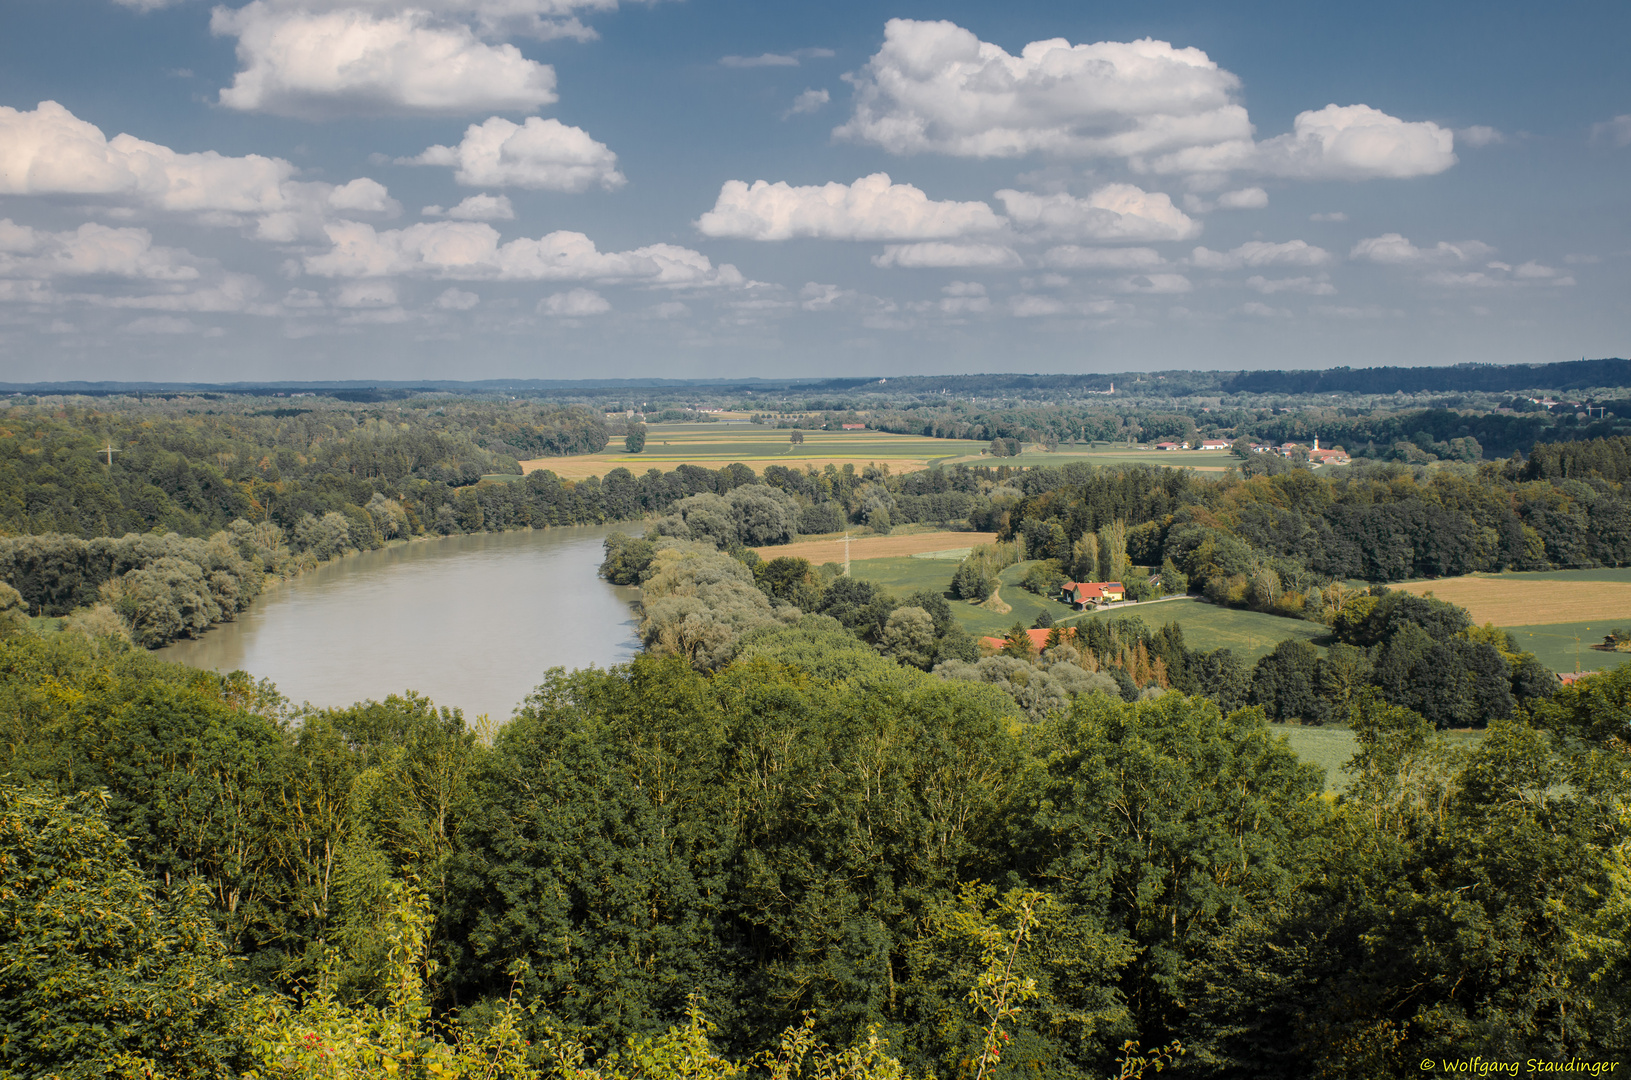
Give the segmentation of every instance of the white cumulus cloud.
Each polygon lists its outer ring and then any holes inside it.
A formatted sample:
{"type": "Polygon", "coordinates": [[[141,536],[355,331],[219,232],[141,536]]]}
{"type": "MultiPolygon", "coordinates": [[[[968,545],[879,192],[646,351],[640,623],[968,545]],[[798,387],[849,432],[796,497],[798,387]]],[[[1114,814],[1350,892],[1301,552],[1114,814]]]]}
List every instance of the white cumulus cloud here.
{"type": "Polygon", "coordinates": [[[109,140],[97,126],[81,119],[56,102],[45,101],[31,112],[0,106],[0,195],[45,195],[68,194],[105,196],[126,205],[195,216],[206,224],[254,226],[260,238],[284,243],[317,231],[319,224],[337,211],[395,214],[401,209],[382,184],[364,177],[340,186],[294,180],[295,167],[286,160],[255,155],[232,157],[212,151],[184,153],[122,133],[109,140]]]}
{"type": "Polygon", "coordinates": [[[1457,130],[1455,134],[1470,147],[1477,148],[1501,144],[1507,141],[1505,134],[1491,126],[1483,125],[1474,125],[1457,130]]]}
{"type": "Polygon", "coordinates": [[[1453,132],[1429,121],[1407,122],[1365,105],[1338,106],[1333,103],[1320,110],[1303,112],[1295,118],[1293,132],[1261,143],[1256,150],[1257,167],[1272,174],[1297,178],[1357,180],[1375,178],[1404,178],[1438,174],[1456,164],[1453,132]]]}
{"type": "Polygon", "coordinates": [[[1150,39],[1073,45],[1064,39],[1031,42],[1016,57],[953,23],[892,19],[886,24],[884,45],[852,80],[857,90],[854,116],[834,133],[840,137],[874,143],[896,153],[936,152],[969,157],[1004,158],[1039,152],[1075,156],[1133,156],[1251,137],[1246,110],[1233,99],[1240,81],[1200,51],[1150,39]]]}
{"type": "Polygon", "coordinates": [[[509,197],[502,195],[495,196],[483,193],[469,196],[450,209],[445,209],[440,206],[427,206],[420,212],[427,217],[447,217],[457,220],[489,221],[498,220],[513,220],[516,215],[509,197]]]}
{"type": "Polygon", "coordinates": [[[729,68],[781,67],[799,67],[799,58],[786,54],[765,53],[752,57],[729,55],[722,57],[719,62],[721,66],[729,68]]]}
{"type": "Polygon", "coordinates": [[[1545,266],[1534,261],[1528,261],[1513,268],[1511,272],[1515,278],[1531,280],[1545,280],[1559,278],[1562,274],[1557,269],[1545,266]]]}
{"type": "Polygon", "coordinates": [[[197,259],[184,250],[153,245],[151,233],[142,228],[119,228],[88,222],[71,231],[53,232],[16,224],[9,219],[0,219],[0,276],[45,279],[61,277],[108,277],[161,282],[191,282],[201,277],[197,259]]]}
{"type": "Polygon", "coordinates": [[[878,172],[847,185],[835,182],[820,186],[792,186],[786,183],[726,181],[713,208],[695,223],[703,235],[768,241],[804,237],[847,240],[925,240],[957,237],[999,229],[1004,221],[983,202],[934,201],[913,185],[893,183],[887,174],[878,172]]]}
{"type": "Polygon", "coordinates": [[[1305,180],[1358,180],[1413,177],[1438,174],[1456,164],[1453,132],[1430,121],[1408,122],[1363,104],[1340,106],[1333,104],[1296,115],[1292,132],[1260,142],[1244,139],[1190,147],[1134,163],[1156,172],[1220,175],[1239,170],[1305,180]]]}
{"type": "Polygon", "coordinates": [[[550,295],[539,302],[538,312],[556,317],[573,318],[592,316],[603,314],[611,310],[611,304],[598,292],[581,288],[574,289],[550,295]]]}
{"type": "MultiPolygon", "coordinates": [[[[322,12],[340,9],[354,9],[389,14],[410,10],[426,12],[438,19],[471,22],[486,37],[529,36],[544,40],[567,38],[590,42],[599,35],[581,22],[577,13],[581,11],[612,11],[618,8],[618,0],[263,0],[266,7],[289,11],[322,12]]],[[[147,11],[183,3],[188,0],[114,0],[125,6],[147,11]]]]}
{"type": "Polygon", "coordinates": [[[1436,270],[1425,275],[1424,280],[1430,284],[1454,288],[1489,288],[1543,286],[1570,287],[1576,284],[1576,279],[1553,268],[1531,261],[1516,266],[1492,260],[1481,270],[1470,271],[1436,270]]]}
{"type": "Polygon", "coordinates": [[[1114,286],[1117,291],[1132,293],[1171,294],[1186,293],[1192,290],[1192,284],[1185,275],[1174,273],[1155,273],[1129,276],[1118,280],[1114,286]]]}
{"type": "Polygon", "coordinates": [[[454,166],[456,182],[469,186],[511,186],[579,193],[594,185],[610,191],[625,184],[626,178],[617,170],[617,155],[580,128],[568,126],[552,118],[529,117],[520,125],[496,115],[483,123],[470,125],[457,147],[433,146],[414,158],[399,159],[399,164],[454,166]]]}
{"type": "Polygon", "coordinates": [[[382,213],[393,216],[401,212],[400,203],[390,197],[385,186],[369,178],[359,178],[333,189],[328,194],[326,203],[337,211],[382,213]]]}
{"type": "Polygon", "coordinates": [[[625,281],[661,286],[742,285],[742,275],[729,263],[714,267],[707,257],[693,250],[667,244],[654,244],[624,252],[602,252],[581,232],[557,231],[537,239],[521,238],[502,244],[498,232],[486,223],[448,221],[420,223],[402,229],[378,231],[368,224],[345,221],[326,226],[330,250],[303,259],[305,272],[321,277],[354,278],[414,275],[453,280],[570,281],[625,281]]]}
{"type": "Polygon", "coordinates": [[[1266,207],[1269,201],[1266,191],[1260,187],[1249,187],[1223,193],[1217,199],[1215,204],[1218,209],[1260,209],[1266,207]]]}
{"type": "Polygon", "coordinates": [[[1190,255],[1190,264],[1200,269],[1219,270],[1280,265],[1301,266],[1318,266],[1330,262],[1332,257],[1328,251],[1299,239],[1280,243],[1261,241],[1249,241],[1227,252],[1219,252],[1203,247],[1196,247],[1190,255]]]}
{"type": "MultiPolygon", "coordinates": [[[[897,154],[933,152],[965,157],[1004,158],[1039,153],[1061,156],[1122,158],[1136,170],[1220,176],[1237,170],[1304,179],[1400,178],[1436,174],[1454,165],[1453,132],[1430,121],[1407,122],[1361,103],[1298,113],[1289,133],[1257,143],[1247,110],[1236,100],[1241,81],[1200,51],[1152,39],[1074,45],[1062,38],[1031,42],[1016,56],[953,23],[892,19],[886,24],[884,44],[858,74],[846,77],[855,85],[855,110],[849,121],[833,131],[837,137],[875,144],[897,154]]],[[[1221,205],[1240,209],[1262,205],[1255,193],[1221,205]]]]}
{"type": "Polygon", "coordinates": [[[1101,241],[1165,241],[1189,239],[1200,233],[1201,226],[1175,206],[1165,193],[1144,191],[1133,184],[1104,184],[1084,199],[1064,193],[1041,194],[1007,189],[996,192],[1015,227],[1051,240],[1082,239],[1101,241]]]}
{"type": "Polygon", "coordinates": [[[1441,241],[1431,248],[1418,248],[1400,233],[1388,233],[1378,237],[1361,239],[1349,253],[1352,259],[1392,265],[1463,263],[1486,257],[1495,250],[1488,245],[1475,240],[1452,243],[1441,241]]]}
{"type": "Polygon", "coordinates": [[[793,115],[814,113],[830,102],[830,92],[825,89],[806,89],[795,98],[793,103],[783,115],[783,120],[793,115]]]}
{"type": "Polygon", "coordinates": [[[0,195],[73,194],[123,195],[164,210],[219,210],[252,213],[284,208],[287,202],[284,186],[295,170],[288,161],[260,156],[228,157],[215,153],[179,154],[169,148],[122,134],[108,141],[97,126],[80,119],[55,101],[44,101],[29,113],[0,105],[0,195]]]}
{"type": "Polygon", "coordinates": [[[210,24],[215,35],[236,37],[240,66],[232,85],[220,91],[220,104],[239,110],[312,117],[348,114],[452,114],[533,109],[556,101],[554,68],[528,59],[512,44],[486,44],[467,25],[439,20],[423,8],[310,10],[256,0],[240,9],[215,8],[210,24]]]}
{"type": "Polygon", "coordinates": [[[886,268],[984,268],[1011,269],[1023,265],[1021,258],[1010,248],[996,244],[938,242],[922,242],[910,244],[889,245],[871,260],[875,266],[886,268]]]}

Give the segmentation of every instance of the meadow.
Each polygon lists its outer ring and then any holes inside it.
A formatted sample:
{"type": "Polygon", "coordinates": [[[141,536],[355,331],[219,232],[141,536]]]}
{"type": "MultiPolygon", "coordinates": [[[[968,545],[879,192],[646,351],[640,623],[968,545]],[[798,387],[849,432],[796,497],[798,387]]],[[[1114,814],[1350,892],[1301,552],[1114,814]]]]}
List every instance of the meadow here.
{"type": "Polygon", "coordinates": [[[1595,620],[1588,622],[1533,624],[1504,627],[1516,638],[1520,648],[1534,653],[1541,662],[1555,672],[1596,671],[1616,667],[1631,659],[1631,654],[1597,649],[1606,634],[1615,629],[1631,629],[1631,617],[1612,620],[1595,620]]]}
{"type": "MultiPolygon", "coordinates": [[[[1329,793],[1339,792],[1346,788],[1350,779],[1342,768],[1356,753],[1358,746],[1354,733],[1345,727],[1331,725],[1317,726],[1274,724],[1270,726],[1274,733],[1285,736],[1291,748],[1301,761],[1322,767],[1326,772],[1325,790],[1329,793]]],[[[1466,748],[1475,744],[1484,736],[1482,731],[1456,731],[1441,732],[1442,737],[1453,747],[1466,748]]]]}
{"type": "Polygon", "coordinates": [[[1194,597],[1186,597],[1080,615],[1059,621],[1068,625],[1094,618],[1112,618],[1125,615],[1140,618],[1154,629],[1175,621],[1182,626],[1186,647],[1203,651],[1228,648],[1249,665],[1270,652],[1284,639],[1297,638],[1308,641],[1323,653],[1323,647],[1314,641],[1329,635],[1329,630],[1322,625],[1304,620],[1218,606],[1194,597]]]}
{"type": "MultiPolygon", "coordinates": [[[[1023,561],[1000,572],[998,597],[1012,609],[1006,614],[953,599],[952,608],[963,628],[977,636],[1002,636],[1017,622],[1030,627],[1045,609],[1060,625],[1074,625],[1091,618],[1138,617],[1153,629],[1176,621],[1182,626],[1187,647],[1203,650],[1230,648],[1248,664],[1269,653],[1282,640],[1295,637],[1311,641],[1329,633],[1324,626],[1306,621],[1216,606],[1192,597],[1175,598],[1087,613],[1075,613],[1065,602],[1037,596],[1017,584],[1034,563],[1023,561]]],[[[957,564],[952,561],[918,556],[854,560],[851,565],[852,575],[884,586],[900,597],[923,589],[946,595],[957,564]]]]}

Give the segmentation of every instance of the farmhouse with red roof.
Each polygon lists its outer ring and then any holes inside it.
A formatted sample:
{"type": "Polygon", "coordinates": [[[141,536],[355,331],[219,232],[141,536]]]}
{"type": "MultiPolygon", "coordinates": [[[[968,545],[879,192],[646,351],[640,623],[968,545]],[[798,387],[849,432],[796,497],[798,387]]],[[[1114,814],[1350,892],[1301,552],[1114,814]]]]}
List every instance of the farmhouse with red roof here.
{"type": "Polygon", "coordinates": [[[1062,587],[1061,599],[1081,610],[1102,604],[1122,601],[1125,597],[1125,588],[1121,582],[1066,582],[1062,587]]]}
{"type": "MultiPolygon", "coordinates": [[[[1033,628],[1025,631],[1035,650],[1039,653],[1045,650],[1048,639],[1054,628],[1033,628]]],[[[1006,638],[986,636],[980,639],[980,644],[994,651],[1001,651],[1007,643],[1006,638]]],[[[1061,638],[1068,639],[1073,638],[1076,632],[1074,627],[1058,627],[1061,638]]]]}
{"type": "Polygon", "coordinates": [[[1315,437],[1313,447],[1309,454],[1310,461],[1315,464],[1347,464],[1350,458],[1341,447],[1323,449],[1319,448],[1319,439],[1315,437]]]}

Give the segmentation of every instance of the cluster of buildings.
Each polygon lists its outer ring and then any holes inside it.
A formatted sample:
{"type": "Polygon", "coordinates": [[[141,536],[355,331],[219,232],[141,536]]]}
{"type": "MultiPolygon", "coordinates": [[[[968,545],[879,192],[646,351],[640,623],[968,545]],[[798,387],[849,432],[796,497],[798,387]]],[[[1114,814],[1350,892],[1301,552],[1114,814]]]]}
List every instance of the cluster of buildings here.
{"type": "MultiPolygon", "coordinates": [[[[1194,448],[1202,450],[1228,450],[1232,444],[1225,440],[1215,439],[1200,441],[1194,448]]],[[[1163,451],[1176,450],[1187,450],[1192,449],[1190,443],[1186,442],[1177,443],[1168,441],[1154,444],[1154,449],[1163,451]]]]}
{"type": "MultiPolygon", "coordinates": [[[[1321,449],[1316,436],[1312,449],[1308,449],[1308,459],[1315,464],[1345,464],[1351,459],[1341,447],[1321,449]]],[[[1252,444],[1250,448],[1253,453],[1271,453],[1290,458],[1296,450],[1302,449],[1301,444],[1287,442],[1279,445],[1267,444],[1252,444]]],[[[1207,450],[1229,450],[1232,445],[1229,441],[1220,439],[1207,439],[1197,443],[1192,449],[1207,450]]],[[[1191,450],[1190,442],[1176,442],[1166,441],[1154,444],[1154,449],[1160,451],[1191,450]]]]}

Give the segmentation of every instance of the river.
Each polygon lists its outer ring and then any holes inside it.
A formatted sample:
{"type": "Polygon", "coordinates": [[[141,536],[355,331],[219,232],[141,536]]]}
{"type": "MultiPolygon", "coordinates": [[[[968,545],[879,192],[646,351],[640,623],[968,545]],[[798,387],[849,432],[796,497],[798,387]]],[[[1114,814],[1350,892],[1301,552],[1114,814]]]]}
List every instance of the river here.
{"type": "Polygon", "coordinates": [[[630,606],[639,591],[610,585],[597,576],[607,528],[586,526],[450,537],[398,545],[341,559],[294,579],[273,584],[236,621],[157,651],[165,659],[224,672],[241,669],[258,678],[270,678],[292,702],[334,707],[414,689],[443,706],[462,708],[468,721],[483,713],[504,721],[551,667],[607,666],[629,660],[637,650],[636,621],[630,606]]]}

